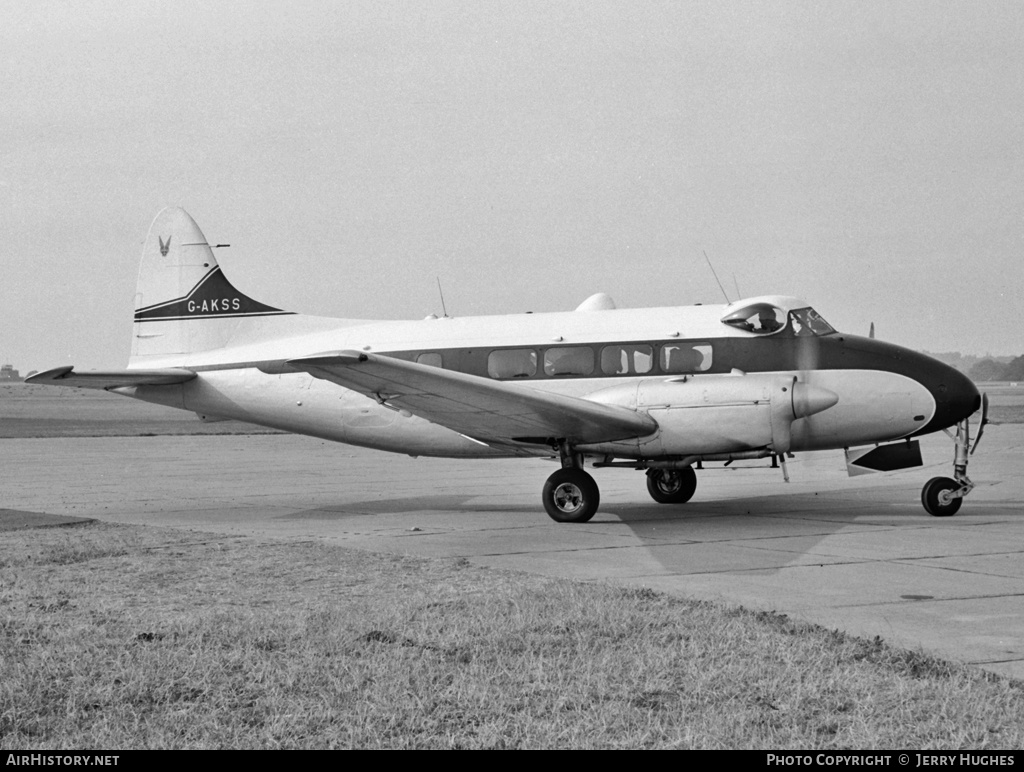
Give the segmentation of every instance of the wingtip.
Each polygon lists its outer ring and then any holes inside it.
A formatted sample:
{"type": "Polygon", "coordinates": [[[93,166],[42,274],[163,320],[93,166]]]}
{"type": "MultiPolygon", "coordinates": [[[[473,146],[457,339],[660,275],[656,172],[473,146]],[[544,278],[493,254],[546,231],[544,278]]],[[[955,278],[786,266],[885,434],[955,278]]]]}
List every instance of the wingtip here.
{"type": "Polygon", "coordinates": [[[24,382],[29,384],[45,382],[57,380],[66,376],[74,370],[74,366],[59,366],[27,377],[24,382]]]}

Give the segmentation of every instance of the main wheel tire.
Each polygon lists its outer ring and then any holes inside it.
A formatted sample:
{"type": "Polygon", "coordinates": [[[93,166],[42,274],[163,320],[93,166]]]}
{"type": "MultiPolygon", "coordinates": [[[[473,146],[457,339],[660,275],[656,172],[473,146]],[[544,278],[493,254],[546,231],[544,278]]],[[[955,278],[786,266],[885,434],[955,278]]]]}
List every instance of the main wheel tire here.
{"type": "Polygon", "coordinates": [[[589,521],[597,511],[600,499],[598,486],[590,475],[582,470],[574,468],[563,468],[551,475],[545,483],[542,496],[545,509],[551,518],[558,522],[568,522],[579,523],[589,521]]]}
{"type": "Polygon", "coordinates": [[[922,503],[925,509],[930,515],[938,517],[945,517],[954,515],[959,509],[963,501],[962,497],[949,498],[947,494],[958,489],[960,485],[957,481],[946,477],[936,477],[928,481],[922,489],[922,503]]]}
{"type": "Polygon", "coordinates": [[[670,504],[680,504],[689,501],[694,494],[697,483],[696,474],[692,467],[687,467],[678,470],[670,469],[652,469],[647,472],[647,486],[649,494],[656,502],[670,504]]]}

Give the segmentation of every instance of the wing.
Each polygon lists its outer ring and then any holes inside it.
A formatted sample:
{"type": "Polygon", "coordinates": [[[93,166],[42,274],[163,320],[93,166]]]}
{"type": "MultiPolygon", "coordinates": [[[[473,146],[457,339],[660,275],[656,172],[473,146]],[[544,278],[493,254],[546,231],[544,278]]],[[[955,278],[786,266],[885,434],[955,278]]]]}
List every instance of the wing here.
{"type": "Polygon", "coordinates": [[[93,371],[75,372],[73,366],[62,366],[28,377],[25,382],[38,385],[53,385],[106,390],[123,387],[145,385],[172,385],[186,382],[196,377],[196,373],[189,370],[174,368],[142,370],[102,371],[93,371]]]}
{"type": "Polygon", "coordinates": [[[545,443],[550,439],[565,439],[575,443],[603,442],[644,436],[656,430],[658,424],[647,415],[624,407],[601,404],[587,400],[416,363],[355,351],[341,351],[289,360],[288,365],[322,379],[330,381],[473,438],[503,442],[545,443]]]}

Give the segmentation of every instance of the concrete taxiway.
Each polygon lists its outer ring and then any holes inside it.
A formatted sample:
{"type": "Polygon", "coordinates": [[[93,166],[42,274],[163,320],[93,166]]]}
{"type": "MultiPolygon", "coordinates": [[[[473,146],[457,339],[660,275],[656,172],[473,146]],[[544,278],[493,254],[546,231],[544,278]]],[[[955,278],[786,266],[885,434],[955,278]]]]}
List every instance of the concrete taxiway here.
{"type": "Polygon", "coordinates": [[[926,469],[847,479],[841,453],[803,454],[788,465],[793,483],[784,485],[779,469],[720,469],[701,472],[695,500],[683,506],[658,505],[647,497],[642,473],[599,469],[602,505],[595,519],[584,525],[558,525],[548,519],[540,504],[540,488],[555,465],[541,460],[471,461],[408,458],[286,435],[159,437],[4,440],[0,521],[23,523],[33,513],[277,538],[329,540],[351,548],[429,556],[465,558],[477,564],[590,581],[603,581],[784,613],[808,621],[970,663],[1021,679],[1024,675],[1024,425],[990,426],[969,471],[978,486],[955,518],[931,518],[920,508],[920,488],[928,477],[951,474],[952,443],[942,435],[924,440],[926,469]]]}

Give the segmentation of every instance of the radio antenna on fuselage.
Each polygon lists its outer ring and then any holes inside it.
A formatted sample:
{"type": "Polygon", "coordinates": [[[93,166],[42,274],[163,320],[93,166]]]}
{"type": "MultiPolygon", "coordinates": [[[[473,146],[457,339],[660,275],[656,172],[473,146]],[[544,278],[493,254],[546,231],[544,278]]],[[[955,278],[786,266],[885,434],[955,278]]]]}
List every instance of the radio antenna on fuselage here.
{"type": "Polygon", "coordinates": [[[710,260],[707,255],[706,250],[701,250],[711,271],[719,287],[723,293],[725,297],[727,304],[731,304],[732,301],[729,299],[727,294],[716,273],[710,260]]]}
{"type": "Polygon", "coordinates": [[[442,306],[443,315],[445,318],[449,317],[447,313],[439,276],[436,279],[442,306]]]}

